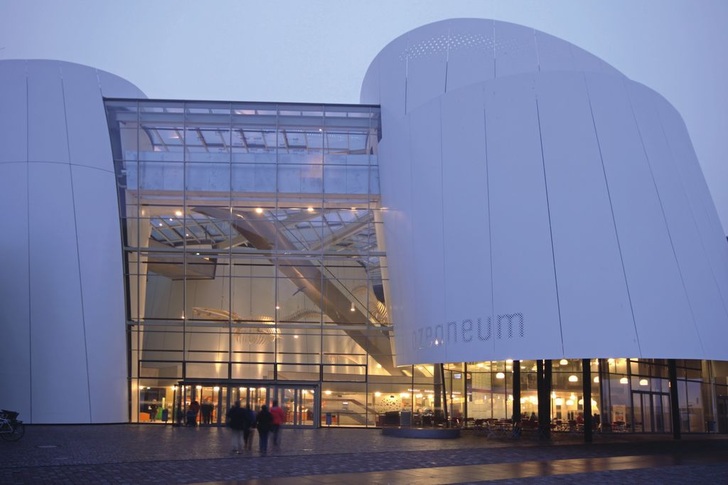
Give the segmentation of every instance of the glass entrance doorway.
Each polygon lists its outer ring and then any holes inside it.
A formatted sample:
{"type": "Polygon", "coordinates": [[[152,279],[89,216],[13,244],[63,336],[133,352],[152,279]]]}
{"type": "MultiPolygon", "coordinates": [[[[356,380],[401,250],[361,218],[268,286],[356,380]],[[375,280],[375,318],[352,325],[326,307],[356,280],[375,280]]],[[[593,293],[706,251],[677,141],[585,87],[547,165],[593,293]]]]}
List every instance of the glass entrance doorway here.
{"type": "Polygon", "coordinates": [[[320,422],[320,400],[317,385],[301,384],[288,384],[284,385],[262,382],[206,383],[179,382],[174,412],[177,425],[224,425],[226,412],[239,399],[242,406],[249,406],[257,412],[264,403],[270,407],[275,399],[286,413],[286,427],[313,427],[320,422]],[[191,417],[197,407],[198,411],[196,417],[191,417]]]}
{"type": "Polygon", "coordinates": [[[632,392],[634,417],[633,415],[634,432],[647,432],[666,433],[671,432],[671,424],[670,413],[671,411],[669,393],[664,393],[636,391],[632,392]]]}

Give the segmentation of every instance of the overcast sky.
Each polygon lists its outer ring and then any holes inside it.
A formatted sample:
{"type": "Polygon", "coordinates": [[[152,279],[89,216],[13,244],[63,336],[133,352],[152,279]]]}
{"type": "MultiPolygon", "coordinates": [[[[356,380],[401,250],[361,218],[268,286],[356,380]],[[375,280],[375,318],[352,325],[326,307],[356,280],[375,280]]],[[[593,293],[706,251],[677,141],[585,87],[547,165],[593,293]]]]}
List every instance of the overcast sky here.
{"type": "Polygon", "coordinates": [[[105,70],[131,81],[151,98],[262,101],[357,103],[362,79],[371,60],[391,40],[409,30],[437,20],[461,17],[492,18],[529,26],[567,40],[604,59],[632,79],[650,87],[665,96],[684,117],[724,226],[728,230],[728,11],[728,0],[225,0],[0,0],[0,59],[56,59],[84,64],[105,70]]]}

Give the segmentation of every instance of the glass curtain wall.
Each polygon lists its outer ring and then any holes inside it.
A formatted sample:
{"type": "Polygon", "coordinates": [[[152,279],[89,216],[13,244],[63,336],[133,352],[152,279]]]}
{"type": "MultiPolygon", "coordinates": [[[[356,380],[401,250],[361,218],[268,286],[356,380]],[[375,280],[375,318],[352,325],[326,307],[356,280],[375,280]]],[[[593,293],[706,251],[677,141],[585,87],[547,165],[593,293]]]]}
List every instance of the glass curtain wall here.
{"type": "Polygon", "coordinates": [[[386,260],[381,240],[377,148],[380,126],[378,106],[365,106],[130,100],[106,100],[118,183],[127,274],[128,327],[133,421],[152,421],[151,409],[171,411],[176,399],[184,410],[192,401],[216,403],[211,420],[230,402],[220,403],[220,396],[236,396],[242,383],[275,383],[297,389],[296,384],[317,383],[315,387],[302,387],[306,394],[324,390],[336,398],[323,399],[324,410],[338,411],[339,424],[363,425],[376,423],[372,377],[409,381],[408,376],[394,367],[391,327],[385,304],[386,260]]]}

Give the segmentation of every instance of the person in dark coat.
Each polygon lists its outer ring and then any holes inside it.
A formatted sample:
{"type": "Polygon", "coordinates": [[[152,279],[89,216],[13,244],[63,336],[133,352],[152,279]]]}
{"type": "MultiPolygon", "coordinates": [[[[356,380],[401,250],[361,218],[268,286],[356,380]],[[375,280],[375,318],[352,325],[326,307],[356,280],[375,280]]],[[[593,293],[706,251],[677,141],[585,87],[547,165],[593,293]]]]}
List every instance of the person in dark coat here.
{"type": "MultiPolygon", "coordinates": [[[[243,434],[245,426],[246,416],[245,409],[241,408],[240,401],[236,401],[233,407],[231,407],[227,414],[226,419],[228,425],[231,429],[232,433],[232,453],[240,453],[244,447],[244,436],[243,434]]],[[[248,423],[248,433],[250,428],[250,423],[248,423]]]]}
{"type": "Polygon", "coordinates": [[[253,437],[254,431],[254,427],[256,420],[256,416],[255,412],[251,409],[249,405],[246,405],[244,409],[243,432],[243,436],[245,448],[246,451],[250,451],[252,448],[253,437]]]}
{"type": "Polygon", "coordinates": [[[259,450],[261,455],[267,455],[267,447],[269,434],[273,425],[273,417],[269,410],[267,405],[262,405],[261,408],[256,417],[256,426],[259,436],[259,450]]]}
{"type": "Polygon", "coordinates": [[[189,406],[186,415],[186,420],[187,420],[186,424],[189,426],[197,426],[197,417],[200,410],[200,405],[198,401],[194,400],[189,406]]]}

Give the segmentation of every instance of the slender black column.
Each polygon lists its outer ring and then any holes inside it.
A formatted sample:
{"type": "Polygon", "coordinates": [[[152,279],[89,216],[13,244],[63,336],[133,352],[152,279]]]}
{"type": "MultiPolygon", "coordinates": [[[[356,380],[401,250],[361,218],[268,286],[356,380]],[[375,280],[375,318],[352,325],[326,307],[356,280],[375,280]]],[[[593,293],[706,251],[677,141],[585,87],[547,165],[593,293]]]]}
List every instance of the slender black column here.
{"type": "Polygon", "coordinates": [[[552,364],[551,360],[542,361],[537,359],[537,376],[538,398],[538,411],[539,439],[544,440],[550,440],[550,401],[552,370],[552,364]]]}
{"type": "Polygon", "coordinates": [[[521,394],[520,371],[520,361],[514,359],[513,364],[513,414],[512,418],[514,424],[520,423],[521,419],[521,394]]]}
{"type": "Polygon", "coordinates": [[[591,400],[591,384],[590,359],[582,359],[582,372],[583,394],[584,430],[584,442],[593,442],[593,422],[591,400]]]}
{"type": "Polygon", "coordinates": [[[668,373],[670,389],[671,413],[672,417],[673,437],[675,439],[681,439],[680,412],[678,397],[677,380],[677,371],[675,359],[668,359],[668,373]]]}
{"type": "Polygon", "coordinates": [[[433,380],[434,394],[434,408],[433,425],[438,425],[443,416],[443,408],[442,404],[443,392],[443,382],[441,370],[441,364],[434,364],[433,380]]]}
{"type": "Polygon", "coordinates": [[[448,413],[447,392],[447,387],[445,379],[444,364],[439,364],[440,369],[439,370],[441,374],[441,380],[443,384],[442,388],[443,392],[443,406],[444,418],[445,424],[444,422],[445,427],[450,427],[450,422],[448,413]]]}
{"type": "Polygon", "coordinates": [[[543,412],[541,413],[543,416],[543,431],[544,439],[550,440],[551,436],[551,395],[553,386],[552,377],[552,368],[553,370],[552,360],[545,360],[544,365],[544,374],[545,388],[543,404],[543,412]]]}

